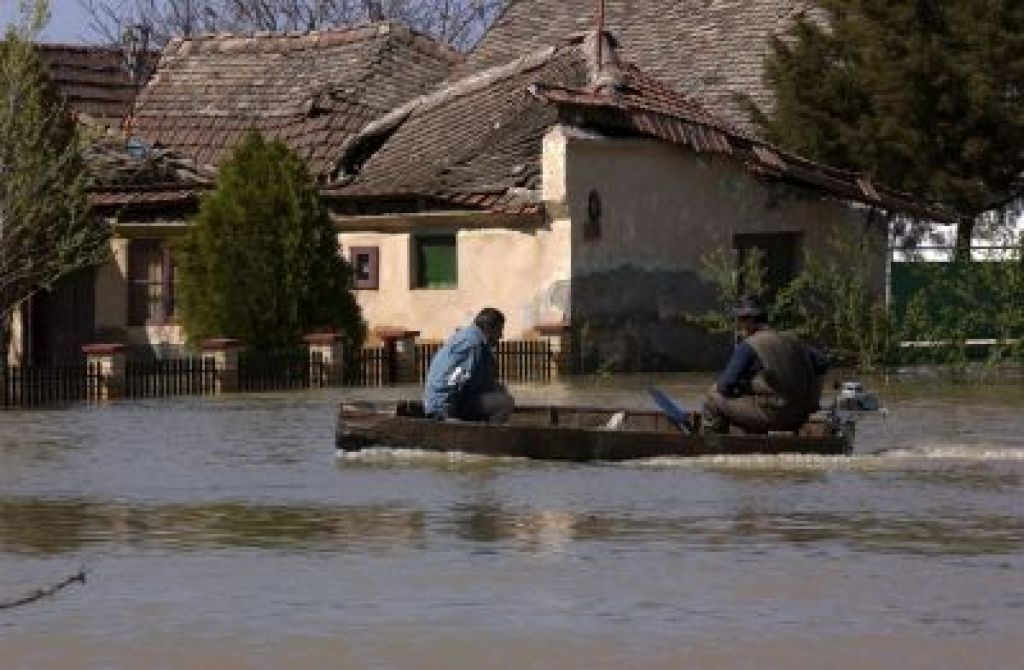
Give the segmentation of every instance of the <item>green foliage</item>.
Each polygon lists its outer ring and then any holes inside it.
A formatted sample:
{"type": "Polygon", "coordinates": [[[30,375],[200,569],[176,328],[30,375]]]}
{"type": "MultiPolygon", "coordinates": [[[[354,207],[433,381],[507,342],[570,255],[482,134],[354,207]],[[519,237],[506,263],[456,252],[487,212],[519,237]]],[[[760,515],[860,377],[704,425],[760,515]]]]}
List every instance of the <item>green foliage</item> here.
{"type": "Polygon", "coordinates": [[[979,213],[1000,206],[1021,189],[1020,176],[1024,171],[1024,4],[1017,0],[949,0],[941,2],[876,0],[819,0],[826,20],[801,19],[787,38],[775,41],[773,53],[766,62],[765,80],[776,95],[773,109],[762,110],[750,105],[756,123],[768,138],[797,152],[833,165],[867,172],[885,184],[946,204],[961,217],[961,244],[979,213]]]}
{"type": "Polygon", "coordinates": [[[742,264],[737,268],[736,254],[721,248],[712,251],[702,257],[701,276],[714,286],[716,292],[715,307],[701,315],[687,317],[690,321],[717,333],[731,333],[735,327],[732,311],[742,296],[749,296],[764,304],[768,289],[766,281],[767,272],[763,265],[763,252],[755,248],[742,259],[742,264]]]}
{"type": "Polygon", "coordinates": [[[887,315],[882,288],[877,279],[883,272],[884,250],[880,236],[858,235],[842,230],[829,239],[827,246],[820,254],[805,254],[803,272],[788,284],[773,291],[764,282],[764,272],[757,254],[749,254],[744,267],[736,272],[732,254],[719,250],[705,256],[702,276],[718,289],[720,309],[697,320],[717,333],[732,331],[735,323],[730,311],[741,293],[758,298],[766,307],[771,322],[775,327],[795,331],[804,338],[827,348],[833,360],[867,370],[874,368],[891,356],[896,343],[887,315]]]}
{"type": "Polygon", "coordinates": [[[301,160],[280,141],[266,142],[258,133],[252,133],[235,149],[230,159],[221,166],[214,191],[204,197],[199,211],[178,249],[182,322],[192,341],[215,337],[236,337],[253,348],[265,350],[297,344],[302,336],[316,331],[337,330],[346,335],[349,346],[359,346],[364,336],[364,324],[351,290],[351,269],[339,253],[336,236],[315,184],[301,160]]]}
{"type": "Polygon", "coordinates": [[[1024,255],[1019,237],[1003,259],[970,262],[960,260],[949,263],[916,263],[911,266],[922,278],[907,304],[894,304],[894,311],[903,340],[931,343],[929,347],[911,348],[901,358],[911,362],[942,362],[962,369],[969,361],[981,358],[992,365],[1008,361],[1024,361],[1024,255]],[[969,339],[991,339],[995,344],[979,347],[970,345],[969,339]]]}
{"type": "MultiPolygon", "coordinates": [[[[963,371],[970,362],[982,359],[990,366],[1009,361],[1024,362],[1024,237],[1015,237],[1001,260],[912,263],[911,269],[919,276],[906,299],[894,301],[891,311],[884,302],[881,282],[884,253],[880,237],[846,232],[834,236],[823,251],[805,256],[803,272],[765,303],[773,326],[793,330],[808,340],[827,347],[833,360],[867,371],[888,363],[923,363],[948,365],[953,372],[963,371]],[[970,339],[991,339],[995,344],[972,345],[970,339]],[[901,349],[901,341],[915,344],[901,349]]],[[[734,256],[720,249],[705,256],[702,276],[719,290],[719,308],[694,320],[715,332],[730,332],[735,325],[730,312],[740,294],[738,276],[756,277],[760,271],[755,263],[737,273],[734,256]]],[[[755,281],[749,294],[762,298],[767,294],[755,281]]]]}
{"type": "Polygon", "coordinates": [[[22,21],[18,29],[10,28],[0,43],[0,311],[5,314],[36,290],[50,286],[60,278],[82,268],[101,262],[108,252],[109,229],[91,216],[88,205],[86,172],[77,128],[56,88],[49,78],[32,42],[48,15],[48,3],[38,0],[34,2],[22,2],[22,21]]]}

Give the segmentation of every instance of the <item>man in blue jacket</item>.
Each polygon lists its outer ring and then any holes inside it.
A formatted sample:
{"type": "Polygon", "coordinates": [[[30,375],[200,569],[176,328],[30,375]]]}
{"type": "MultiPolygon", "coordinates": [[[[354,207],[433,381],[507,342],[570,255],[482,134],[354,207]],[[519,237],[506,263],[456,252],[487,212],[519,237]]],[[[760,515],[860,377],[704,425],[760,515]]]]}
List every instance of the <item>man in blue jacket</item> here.
{"type": "Polygon", "coordinates": [[[819,406],[823,380],[828,367],[827,359],[823,352],[800,341],[793,333],[773,330],[767,323],[764,311],[752,300],[746,299],[734,310],[739,340],[730,360],[709,393],[704,406],[704,425],[707,431],[725,433],[733,425],[748,433],[797,430],[819,406]]]}
{"type": "Polygon", "coordinates": [[[495,362],[492,349],[502,338],[505,316],[498,310],[487,306],[478,313],[472,325],[458,330],[435,355],[429,367],[424,394],[424,410],[428,416],[442,420],[452,419],[498,423],[504,423],[514,409],[514,400],[496,379],[495,362]]]}

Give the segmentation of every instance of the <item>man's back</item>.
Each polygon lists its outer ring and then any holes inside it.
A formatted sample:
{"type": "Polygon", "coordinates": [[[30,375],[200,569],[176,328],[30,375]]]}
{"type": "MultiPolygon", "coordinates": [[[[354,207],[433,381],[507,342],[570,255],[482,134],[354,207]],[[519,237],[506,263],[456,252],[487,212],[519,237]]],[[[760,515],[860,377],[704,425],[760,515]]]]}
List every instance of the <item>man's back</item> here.
{"type": "Polygon", "coordinates": [[[474,325],[457,330],[435,355],[428,370],[424,393],[424,410],[429,415],[449,416],[465,398],[467,394],[491,391],[495,386],[493,359],[489,346],[481,329],[474,325]]]}

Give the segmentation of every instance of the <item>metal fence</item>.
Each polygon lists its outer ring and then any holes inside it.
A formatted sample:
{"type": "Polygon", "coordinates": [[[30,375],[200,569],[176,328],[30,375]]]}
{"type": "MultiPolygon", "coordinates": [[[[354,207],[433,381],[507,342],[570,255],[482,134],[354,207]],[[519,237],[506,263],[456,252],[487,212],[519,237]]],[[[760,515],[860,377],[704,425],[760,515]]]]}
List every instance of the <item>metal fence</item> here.
{"type": "MultiPolygon", "coordinates": [[[[549,342],[537,340],[524,340],[522,341],[503,341],[496,346],[494,352],[498,378],[506,383],[550,382],[555,364],[554,352],[549,342]]],[[[421,343],[416,346],[416,374],[420,383],[425,382],[430,362],[443,345],[439,343],[421,343]]]]}
{"type": "Polygon", "coordinates": [[[397,366],[394,357],[394,351],[382,346],[375,347],[364,347],[349,357],[345,368],[344,385],[360,387],[374,387],[385,386],[393,383],[397,376],[397,366]]]}
{"type": "Polygon", "coordinates": [[[125,397],[137,398],[213,394],[217,389],[217,373],[214,361],[207,358],[194,357],[190,358],[147,360],[128,360],[125,366],[125,397]]]}
{"type": "MultiPolygon", "coordinates": [[[[267,352],[243,351],[238,355],[237,390],[244,392],[292,390],[333,386],[368,387],[386,386],[399,382],[424,383],[431,359],[443,345],[429,342],[416,345],[414,367],[401,369],[398,354],[394,346],[365,347],[347,356],[344,366],[337,368],[326,363],[323,354],[302,349],[267,352]]],[[[91,397],[101,397],[110,373],[101,369],[97,363],[53,367],[0,367],[0,407],[42,407],[85,401],[91,397]]],[[[123,397],[140,398],[214,394],[224,389],[221,375],[212,356],[158,359],[131,357],[124,363],[123,397]]],[[[499,344],[495,351],[498,376],[503,382],[524,383],[550,381],[554,365],[554,352],[547,341],[507,341],[499,344]]]]}
{"type": "Polygon", "coordinates": [[[82,401],[87,398],[90,377],[95,377],[98,371],[92,366],[83,363],[71,365],[48,367],[8,366],[0,367],[0,407],[38,407],[59,405],[82,401]]]}

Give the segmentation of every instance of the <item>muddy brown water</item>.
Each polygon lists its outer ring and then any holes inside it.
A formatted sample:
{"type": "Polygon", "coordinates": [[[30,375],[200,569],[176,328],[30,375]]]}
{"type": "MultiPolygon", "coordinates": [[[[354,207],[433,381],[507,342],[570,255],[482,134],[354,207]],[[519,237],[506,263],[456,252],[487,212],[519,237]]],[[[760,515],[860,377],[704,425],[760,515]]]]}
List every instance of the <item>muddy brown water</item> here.
{"type": "MultiPolygon", "coordinates": [[[[171,399],[49,411],[0,413],[0,600],[49,585],[87,565],[88,581],[28,606],[0,611],[0,668],[41,668],[1021,668],[1024,652],[1024,383],[1010,381],[965,385],[919,376],[874,383],[890,413],[861,421],[855,456],[669,459],[623,464],[555,464],[387,451],[337,460],[333,451],[334,406],[341,397],[380,399],[415,395],[414,389],[171,399]]],[[[697,377],[629,377],[514,390],[524,400],[649,407],[644,387],[653,382],[683,401],[694,401],[709,380],[697,377]]]]}

